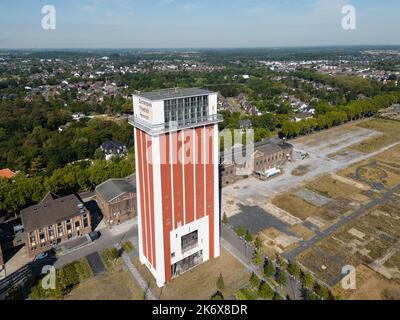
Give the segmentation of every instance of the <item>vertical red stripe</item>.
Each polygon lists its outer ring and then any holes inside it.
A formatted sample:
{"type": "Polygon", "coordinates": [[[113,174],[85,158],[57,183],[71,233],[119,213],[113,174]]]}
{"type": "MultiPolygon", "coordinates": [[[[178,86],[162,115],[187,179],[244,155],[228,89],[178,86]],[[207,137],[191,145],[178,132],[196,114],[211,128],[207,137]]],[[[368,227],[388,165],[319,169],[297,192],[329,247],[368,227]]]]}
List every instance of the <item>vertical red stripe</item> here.
{"type": "Polygon", "coordinates": [[[149,214],[150,222],[151,238],[152,258],[151,262],[154,268],[156,269],[156,256],[155,247],[156,249],[155,242],[155,224],[154,199],[153,166],[152,147],[153,149],[152,141],[152,137],[146,134],[147,138],[147,144],[146,144],[148,152],[148,166],[149,184],[149,188],[150,196],[149,194],[150,205],[150,209],[149,214]]]}
{"type": "Polygon", "coordinates": [[[170,233],[172,230],[172,202],[171,179],[170,149],[170,135],[168,134],[166,135],[160,136],[160,147],[162,163],[161,164],[161,178],[162,198],[163,220],[163,228],[164,248],[165,270],[165,280],[167,284],[171,279],[171,264],[170,233]]]}
{"type": "Polygon", "coordinates": [[[203,144],[203,128],[195,128],[196,138],[196,157],[195,161],[196,181],[196,219],[200,219],[200,218],[204,217],[205,213],[204,206],[204,164],[203,157],[204,153],[203,144]]]}
{"type": "Polygon", "coordinates": [[[145,202],[145,206],[146,210],[145,210],[146,232],[147,250],[148,254],[148,259],[151,263],[152,259],[151,245],[150,232],[150,221],[149,194],[148,189],[149,191],[149,181],[148,168],[147,163],[148,165],[148,160],[146,151],[147,141],[147,134],[143,132],[142,133],[142,152],[144,160],[144,166],[143,168],[144,172],[144,176],[145,202]]]}
{"type": "Polygon", "coordinates": [[[180,136],[181,132],[171,134],[172,143],[173,177],[174,203],[174,215],[175,229],[179,225],[183,225],[183,175],[182,152],[183,152],[182,147],[182,140],[180,136]]]}
{"type": "Polygon", "coordinates": [[[193,130],[189,129],[184,132],[184,147],[185,171],[184,169],[185,175],[185,206],[186,224],[190,223],[194,221],[194,192],[195,194],[194,187],[194,151],[193,130]]]}
{"type": "Polygon", "coordinates": [[[209,218],[209,234],[210,242],[209,240],[210,248],[210,258],[214,258],[214,156],[213,152],[214,146],[214,129],[212,126],[206,128],[206,181],[206,213],[209,218]]]}
{"type": "Polygon", "coordinates": [[[137,150],[138,154],[137,153],[138,166],[139,172],[137,173],[139,176],[139,180],[140,200],[139,198],[140,204],[141,227],[142,237],[141,242],[142,240],[143,255],[148,259],[147,243],[146,239],[145,218],[145,190],[143,181],[144,177],[143,161],[142,142],[142,137],[141,132],[137,129],[135,129],[136,135],[137,150]]]}

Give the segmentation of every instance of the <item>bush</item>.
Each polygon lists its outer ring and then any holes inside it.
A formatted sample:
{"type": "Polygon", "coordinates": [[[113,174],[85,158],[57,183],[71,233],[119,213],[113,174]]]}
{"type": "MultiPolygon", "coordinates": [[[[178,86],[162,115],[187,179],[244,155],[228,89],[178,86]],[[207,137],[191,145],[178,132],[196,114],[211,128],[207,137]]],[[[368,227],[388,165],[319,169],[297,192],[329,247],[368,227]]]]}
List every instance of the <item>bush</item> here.
{"type": "Polygon", "coordinates": [[[102,260],[105,265],[107,269],[111,269],[116,265],[119,258],[119,254],[117,249],[115,248],[111,248],[113,249],[107,249],[101,252],[101,256],[102,260]]]}
{"type": "Polygon", "coordinates": [[[123,242],[122,246],[125,252],[130,252],[134,251],[135,248],[133,244],[131,243],[133,242],[128,241],[124,243],[123,242]]]}
{"type": "Polygon", "coordinates": [[[84,260],[74,262],[63,267],[56,272],[56,289],[44,289],[42,285],[42,281],[44,277],[39,279],[35,285],[30,289],[29,297],[34,300],[38,300],[50,298],[61,299],[66,295],[79,283],[93,275],[92,271],[86,259],[82,259],[84,260]]]}
{"type": "Polygon", "coordinates": [[[228,218],[226,214],[226,212],[224,212],[222,221],[224,225],[225,223],[225,225],[228,224],[228,218]]]}
{"type": "Polygon", "coordinates": [[[225,287],[224,280],[221,272],[218,278],[216,283],[217,289],[222,291],[222,289],[223,291],[225,287]]]}

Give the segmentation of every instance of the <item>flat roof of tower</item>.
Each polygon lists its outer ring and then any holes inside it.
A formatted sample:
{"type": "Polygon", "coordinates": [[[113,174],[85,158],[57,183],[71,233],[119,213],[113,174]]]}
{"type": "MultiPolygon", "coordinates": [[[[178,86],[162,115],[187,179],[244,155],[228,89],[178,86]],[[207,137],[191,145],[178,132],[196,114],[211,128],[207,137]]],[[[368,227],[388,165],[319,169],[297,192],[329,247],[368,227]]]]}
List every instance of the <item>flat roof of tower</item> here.
{"type": "Polygon", "coordinates": [[[159,90],[151,92],[136,93],[135,95],[139,96],[152,101],[165,100],[179,98],[189,97],[193,96],[208,95],[216,92],[198,88],[185,88],[183,89],[167,89],[159,90]]]}

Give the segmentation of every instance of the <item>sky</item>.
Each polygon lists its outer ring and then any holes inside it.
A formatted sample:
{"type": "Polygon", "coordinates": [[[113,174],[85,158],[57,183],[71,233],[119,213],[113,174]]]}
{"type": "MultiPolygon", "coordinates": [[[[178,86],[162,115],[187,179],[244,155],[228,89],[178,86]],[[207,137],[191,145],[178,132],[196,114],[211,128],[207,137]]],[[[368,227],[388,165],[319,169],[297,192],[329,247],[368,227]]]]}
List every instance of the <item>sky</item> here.
{"type": "Polygon", "coordinates": [[[400,0],[44,0],[0,0],[0,49],[32,48],[37,49],[66,48],[212,48],[267,47],[328,46],[341,45],[400,45],[400,27],[398,21],[400,6],[400,0]],[[342,7],[351,4],[356,10],[356,30],[346,30],[342,29],[342,7]],[[46,5],[52,5],[56,10],[56,30],[46,30],[42,29],[42,8],[46,5]]]}

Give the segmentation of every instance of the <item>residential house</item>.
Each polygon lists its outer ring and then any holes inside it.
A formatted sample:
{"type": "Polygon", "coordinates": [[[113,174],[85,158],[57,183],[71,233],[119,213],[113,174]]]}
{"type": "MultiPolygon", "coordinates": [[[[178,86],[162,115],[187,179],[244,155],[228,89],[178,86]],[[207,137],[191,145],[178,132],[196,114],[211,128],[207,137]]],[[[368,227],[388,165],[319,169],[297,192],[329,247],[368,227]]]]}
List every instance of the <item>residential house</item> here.
{"type": "Polygon", "coordinates": [[[104,154],[104,156],[106,160],[110,160],[113,156],[123,157],[127,155],[128,151],[127,152],[127,148],[125,145],[118,141],[106,141],[100,147],[104,154]]]}
{"type": "Polygon", "coordinates": [[[7,179],[13,179],[16,175],[16,173],[7,168],[3,169],[1,169],[0,172],[0,178],[7,179]]]}

